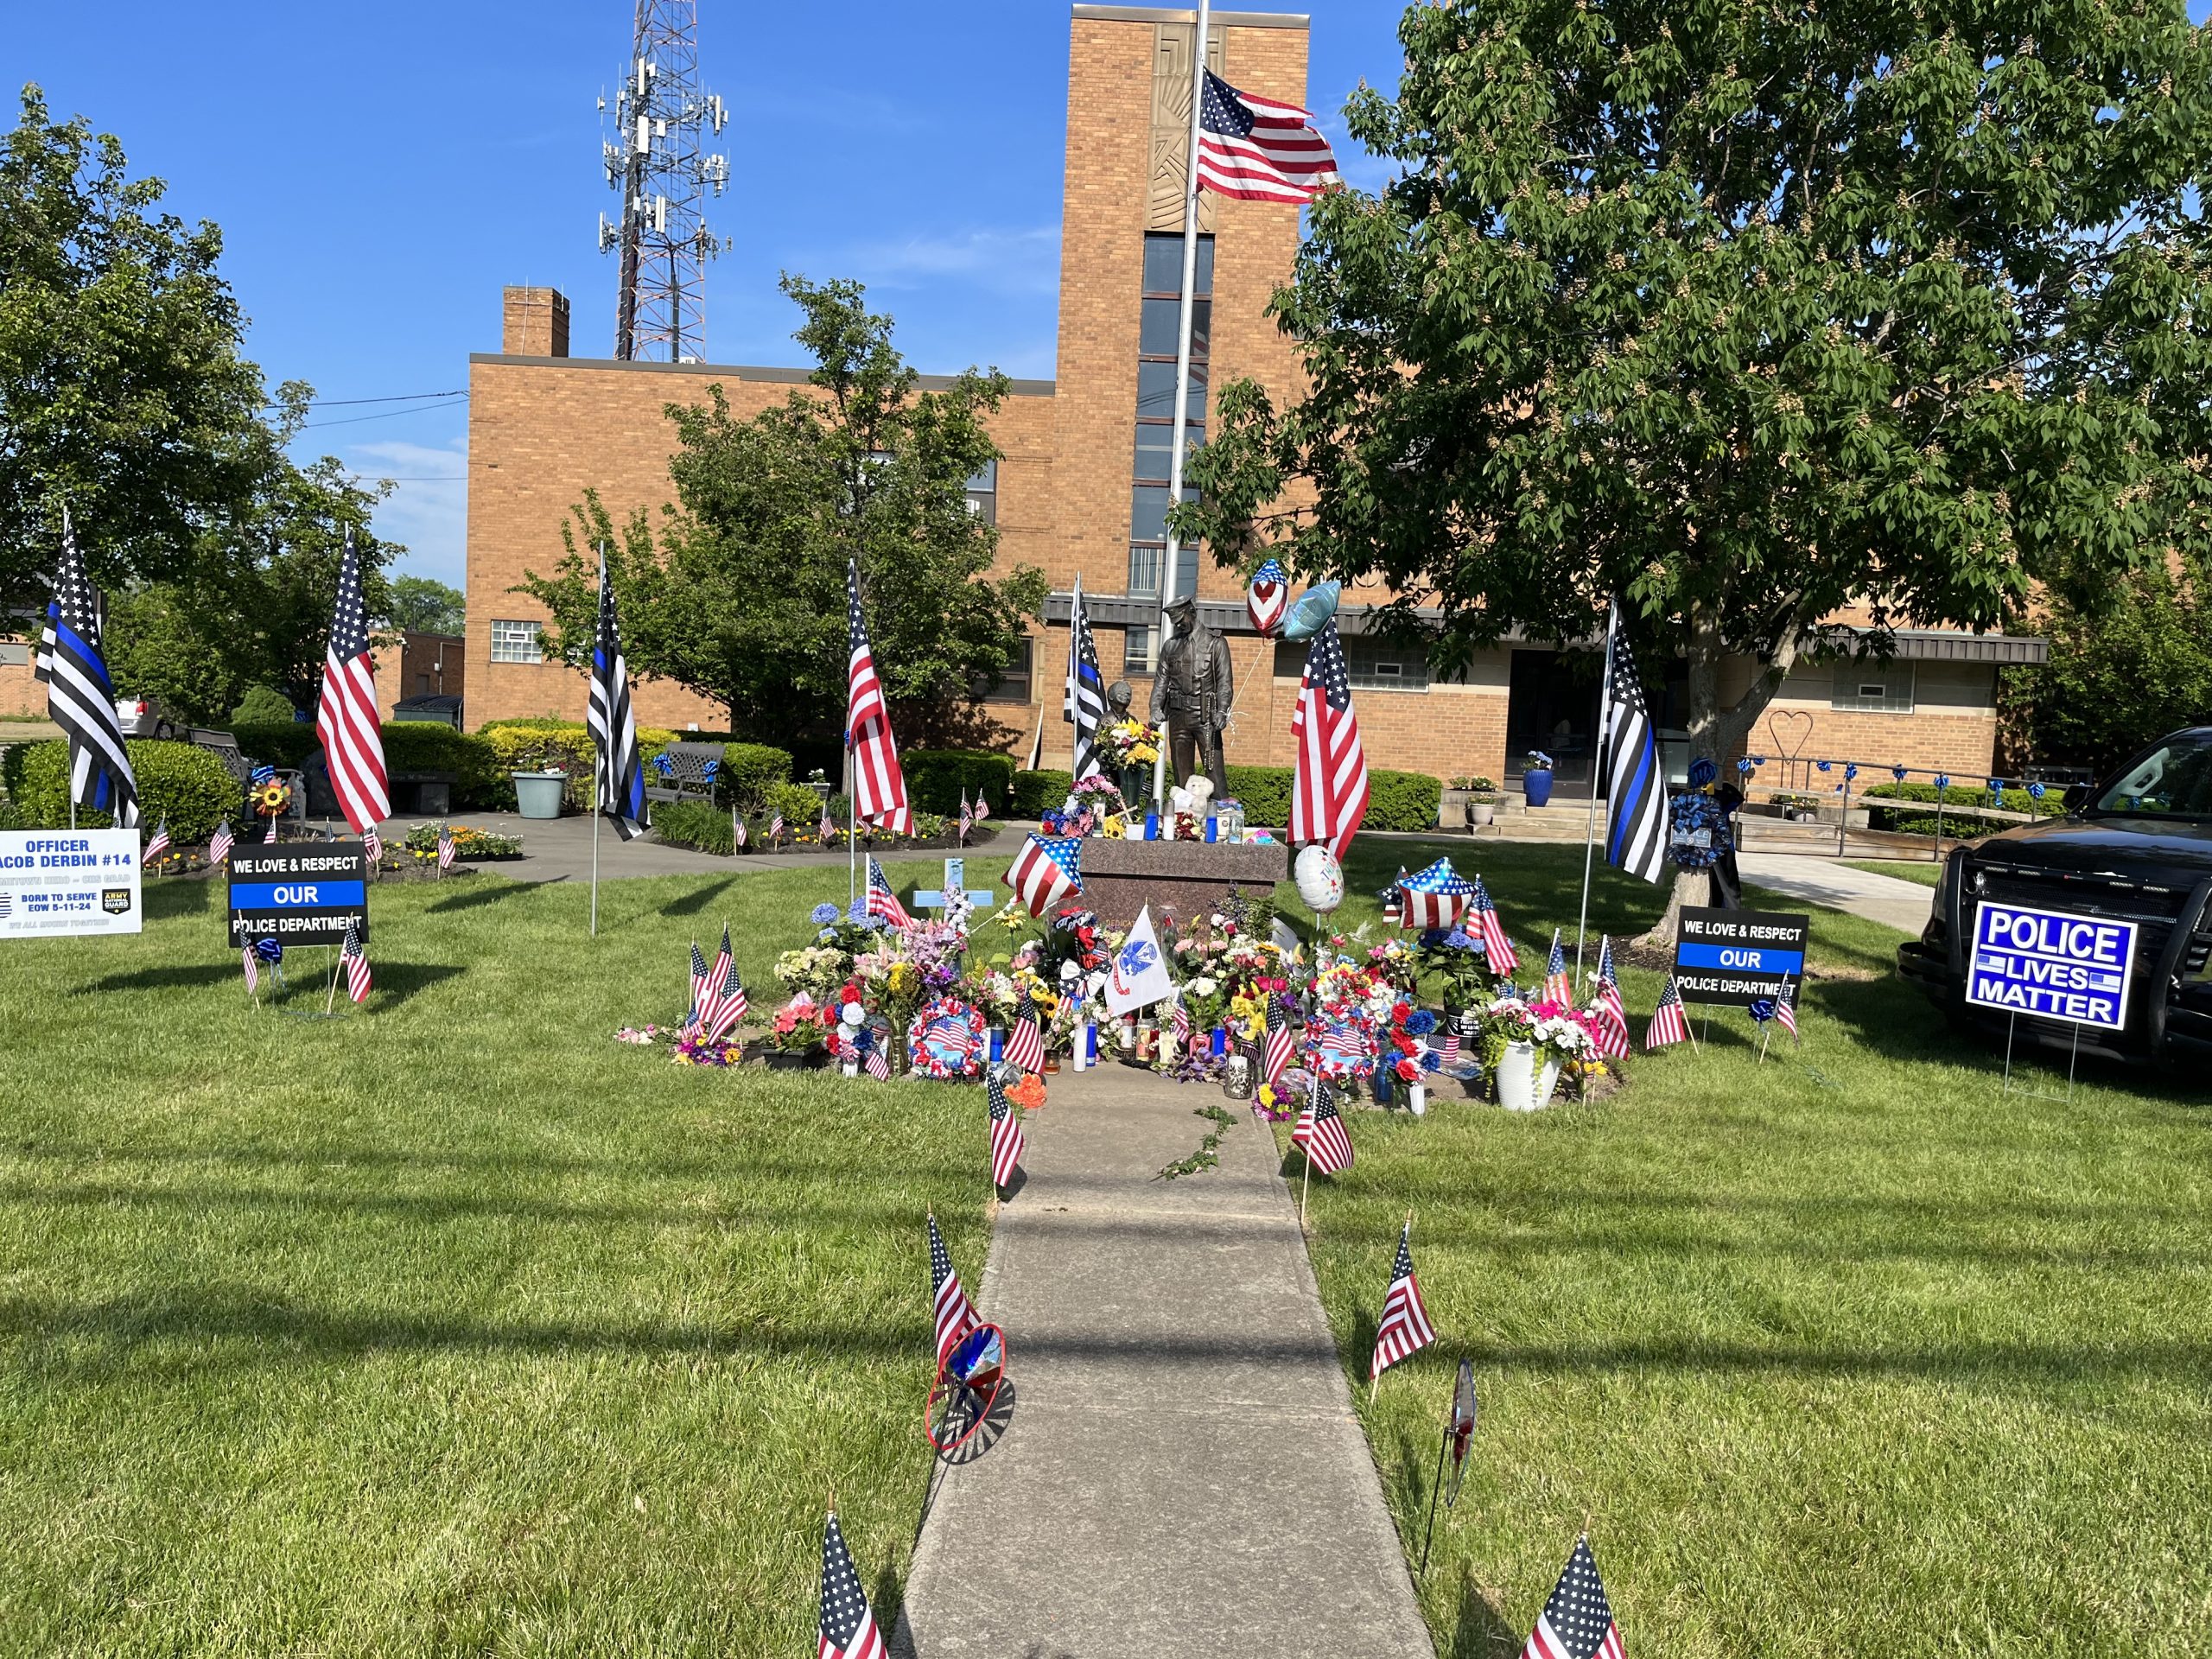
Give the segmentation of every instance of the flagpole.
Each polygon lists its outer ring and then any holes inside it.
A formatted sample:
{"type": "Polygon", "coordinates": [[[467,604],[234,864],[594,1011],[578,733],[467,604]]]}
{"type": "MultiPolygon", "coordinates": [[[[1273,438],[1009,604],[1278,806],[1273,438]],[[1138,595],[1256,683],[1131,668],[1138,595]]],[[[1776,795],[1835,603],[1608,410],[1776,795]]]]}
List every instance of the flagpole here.
{"type": "Polygon", "coordinates": [[[856,787],[848,791],[849,816],[847,833],[849,854],[849,910],[857,898],[856,787]]]}
{"type": "Polygon", "coordinates": [[[1592,766],[1586,834],[1586,858],[1578,928],[1576,979],[1580,980],[1585,951],[1588,900],[1592,877],[1599,789],[1605,763],[1605,744],[1611,717],[1611,683],[1614,636],[1618,623],[1618,601],[1609,604],[1609,619],[1605,639],[1604,667],[1601,683],[1600,719],[1592,766]]]}
{"type": "Polygon", "coordinates": [[[597,928],[599,870],[600,830],[602,815],[599,807],[602,759],[594,754],[590,918],[591,935],[595,938],[597,928]]]}
{"type": "MultiPolygon", "coordinates": [[[[1183,498],[1183,468],[1185,464],[1198,227],[1198,150],[1210,18],[1210,0],[1198,0],[1192,76],[1185,203],[1184,244],[1175,397],[1172,427],[1170,506],[1179,505],[1183,498]]],[[[1172,523],[1168,528],[1159,584],[1160,607],[1152,667],[1156,677],[1168,635],[1167,607],[1173,598],[1180,540],[1172,523]]],[[[1165,810],[1165,744],[1155,764],[1155,798],[1165,810]]]]}

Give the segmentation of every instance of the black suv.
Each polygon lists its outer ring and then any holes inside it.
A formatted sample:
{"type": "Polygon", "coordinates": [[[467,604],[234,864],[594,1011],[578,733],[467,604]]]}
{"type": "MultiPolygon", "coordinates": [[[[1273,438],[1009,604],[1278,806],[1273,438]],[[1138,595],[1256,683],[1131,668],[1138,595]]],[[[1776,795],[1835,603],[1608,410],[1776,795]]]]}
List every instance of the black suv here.
{"type": "MultiPolygon", "coordinates": [[[[1980,903],[1987,900],[2139,923],[2124,1033],[2082,1029],[2081,1050],[2134,1061],[2212,1058],[2212,730],[2208,725],[2176,732],[2138,755],[2099,788],[2069,791],[2067,817],[2015,829],[1952,852],[1935,895],[1930,918],[1921,937],[1899,947],[1899,969],[1957,1019],[2001,1036],[2011,1016],[1965,1003],[1966,957],[1980,903]]],[[[2063,1047],[2073,1043],[2075,1027],[2061,1021],[2022,1016],[2018,1036],[2063,1047]]]]}

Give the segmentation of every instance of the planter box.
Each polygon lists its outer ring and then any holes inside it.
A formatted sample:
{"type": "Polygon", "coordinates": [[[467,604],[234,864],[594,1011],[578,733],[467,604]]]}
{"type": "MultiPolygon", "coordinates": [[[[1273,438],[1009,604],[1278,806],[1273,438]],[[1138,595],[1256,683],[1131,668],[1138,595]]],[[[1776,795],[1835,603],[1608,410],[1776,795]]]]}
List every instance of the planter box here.
{"type": "Polygon", "coordinates": [[[518,814],[527,819],[549,820],[560,818],[569,778],[566,772],[517,771],[510,773],[516,790],[518,814]]]}

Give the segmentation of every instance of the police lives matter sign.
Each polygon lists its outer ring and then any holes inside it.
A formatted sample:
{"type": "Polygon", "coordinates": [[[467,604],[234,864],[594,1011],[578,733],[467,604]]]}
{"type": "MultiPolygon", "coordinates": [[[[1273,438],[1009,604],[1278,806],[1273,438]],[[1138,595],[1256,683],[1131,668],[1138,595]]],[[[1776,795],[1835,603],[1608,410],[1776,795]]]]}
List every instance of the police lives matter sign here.
{"type": "Polygon", "coordinates": [[[1686,906],[1681,913],[1674,974],[1683,999],[1691,1002],[1745,1004],[1756,998],[1779,996],[1785,983],[1802,982],[1809,920],[1807,915],[1686,906]]]}
{"type": "Polygon", "coordinates": [[[242,948],[262,938],[272,938],[284,944],[342,944],[349,923],[357,925],[365,944],[368,936],[366,903],[367,857],[364,844],[355,841],[281,844],[236,844],[229,857],[229,939],[232,948],[242,948]]]}
{"type": "Polygon", "coordinates": [[[2138,923],[1986,902],[1977,910],[1966,999],[1970,1004],[2118,1031],[2124,1029],[2128,982],[2137,940],[2138,923]]]}

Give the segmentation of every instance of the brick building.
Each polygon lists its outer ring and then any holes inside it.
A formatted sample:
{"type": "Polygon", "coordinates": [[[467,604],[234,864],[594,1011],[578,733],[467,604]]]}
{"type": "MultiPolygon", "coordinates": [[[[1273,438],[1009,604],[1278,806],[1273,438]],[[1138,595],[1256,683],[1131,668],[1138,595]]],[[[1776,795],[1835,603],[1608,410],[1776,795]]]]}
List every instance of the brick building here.
{"type": "MultiPolygon", "coordinates": [[[[1056,379],[1018,382],[992,426],[1005,458],[971,482],[971,501],[997,522],[1002,561],[1041,568],[1055,590],[1028,657],[993,696],[1007,747],[1024,753],[1041,714],[1047,764],[1066,765],[1067,730],[1057,713],[1071,585],[1080,572],[1107,678],[1128,677],[1143,705],[1163,575],[1230,638],[1238,692],[1227,747],[1231,762],[1290,763],[1289,720],[1304,651],[1251,632],[1238,577],[1185,550],[1175,572],[1162,572],[1194,18],[1190,10],[1078,3],[1071,19],[1056,379]]],[[[717,384],[741,419],[786,397],[804,372],[788,368],[611,361],[569,356],[568,301],[550,289],[506,289],[501,352],[472,356],[468,512],[467,721],[583,710],[587,691],[577,672],[537,658],[541,609],[511,590],[526,567],[545,570],[560,558],[563,516],[593,486],[617,520],[667,500],[674,435],[664,404],[704,400],[717,384]]],[[[1364,636],[1357,605],[1342,618],[1370,760],[1381,766],[1509,779],[1534,747],[1557,755],[1563,792],[1586,781],[1598,700],[1594,657],[1517,645],[1483,653],[1459,680],[1433,680],[1421,658],[1364,636]]],[[[1907,632],[1891,664],[1811,665],[1792,675],[1774,705],[1770,748],[1978,773],[1993,765],[1996,668],[2043,658],[2041,640],[1907,632]]],[[[1293,266],[1300,219],[1294,207],[1204,196],[1195,359],[1210,384],[1249,376],[1284,392],[1296,386],[1297,359],[1264,310],[1293,266]]],[[[1299,14],[1215,12],[1208,65],[1236,86],[1297,104],[1306,101],[1307,19],[1299,14]]],[[[674,686],[645,681],[636,692],[642,722],[721,728],[719,709],[674,686]]],[[[1663,730],[1681,695],[1673,683],[1651,689],[1663,730]]],[[[1195,373],[1191,418],[1200,423],[1211,405],[1195,373]]]]}

